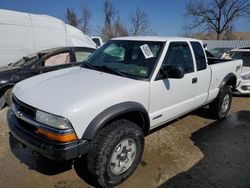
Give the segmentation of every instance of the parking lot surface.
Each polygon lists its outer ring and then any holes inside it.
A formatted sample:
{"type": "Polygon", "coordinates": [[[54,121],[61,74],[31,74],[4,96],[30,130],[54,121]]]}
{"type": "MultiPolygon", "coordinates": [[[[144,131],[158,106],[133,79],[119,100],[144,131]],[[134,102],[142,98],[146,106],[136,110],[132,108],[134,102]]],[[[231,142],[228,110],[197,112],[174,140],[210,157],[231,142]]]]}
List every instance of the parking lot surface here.
{"type": "MultiPolygon", "coordinates": [[[[245,188],[250,187],[250,97],[234,97],[231,111],[229,116],[224,121],[216,121],[212,119],[206,108],[200,109],[169,124],[165,125],[159,130],[154,132],[147,137],[144,152],[141,163],[132,176],[118,187],[122,188],[143,187],[157,187],[161,188],[170,187],[230,187],[245,188]]],[[[23,148],[14,138],[9,135],[6,120],[6,115],[8,107],[0,111],[0,187],[54,187],[59,188],[92,187],[85,182],[89,182],[84,178],[84,170],[79,165],[75,165],[71,162],[59,163],[46,159],[37,154],[32,152],[29,148],[23,148]]]]}

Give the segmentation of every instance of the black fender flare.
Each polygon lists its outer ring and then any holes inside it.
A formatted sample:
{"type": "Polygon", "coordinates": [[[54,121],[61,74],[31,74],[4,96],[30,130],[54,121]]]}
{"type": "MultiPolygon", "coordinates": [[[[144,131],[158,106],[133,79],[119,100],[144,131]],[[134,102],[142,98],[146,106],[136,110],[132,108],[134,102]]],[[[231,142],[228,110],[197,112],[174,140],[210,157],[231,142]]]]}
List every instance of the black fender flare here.
{"type": "Polygon", "coordinates": [[[237,82],[237,78],[235,74],[234,73],[230,73],[226,75],[219,86],[219,89],[223,88],[224,86],[228,84],[231,85],[234,90],[236,87],[237,82]]]}
{"type": "Polygon", "coordinates": [[[0,96],[1,98],[3,94],[4,96],[4,94],[6,91],[6,90],[15,86],[15,83],[8,83],[8,84],[1,86],[0,91],[0,96]]]}
{"type": "Polygon", "coordinates": [[[141,115],[143,119],[143,125],[139,125],[142,129],[145,135],[149,133],[150,126],[150,122],[147,110],[144,107],[144,106],[139,103],[135,102],[123,102],[110,107],[105,110],[96,116],[87,127],[82,137],[82,139],[91,140],[95,137],[96,133],[104,127],[109,122],[121,115],[132,112],[139,112],[141,115]]]}

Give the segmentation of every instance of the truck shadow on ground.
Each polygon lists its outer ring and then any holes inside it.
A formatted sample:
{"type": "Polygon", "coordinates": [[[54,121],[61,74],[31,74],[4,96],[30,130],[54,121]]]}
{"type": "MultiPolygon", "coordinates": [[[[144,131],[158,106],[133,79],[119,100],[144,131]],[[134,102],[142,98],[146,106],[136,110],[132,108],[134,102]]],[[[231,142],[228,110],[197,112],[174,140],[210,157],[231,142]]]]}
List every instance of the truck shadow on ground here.
{"type": "Polygon", "coordinates": [[[28,166],[29,170],[35,170],[43,174],[48,175],[55,175],[69,170],[72,169],[72,163],[71,161],[61,162],[54,161],[46,158],[38,154],[33,152],[27,147],[22,146],[14,137],[10,135],[9,138],[9,142],[12,153],[19,159],[21,163],[23,163],[28,166]]]}
{"type": "Polygon", "coordinates": [[[250,121],[250,111],[240,111],[227,117],[226,120],[215,122],[193,133],[191,139],[194,143],[201,151],[203,153],[204,157],[188,171],[178,174],[161,185],[159,188],[174,188],[197,187],[234,187],[241,188],[250,186],[250,121]]]}

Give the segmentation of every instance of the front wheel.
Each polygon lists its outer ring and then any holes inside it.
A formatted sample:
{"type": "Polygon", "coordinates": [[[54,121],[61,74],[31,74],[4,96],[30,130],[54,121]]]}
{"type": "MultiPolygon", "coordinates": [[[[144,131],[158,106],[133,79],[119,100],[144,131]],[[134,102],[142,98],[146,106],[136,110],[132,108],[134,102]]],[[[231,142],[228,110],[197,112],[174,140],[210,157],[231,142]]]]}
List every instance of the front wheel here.
{"type": "Polygon", "coordinates": [[[226,86],[222,88],[221,88],[218,96],[209,106],[209,107],[211,111],[215,116],[218,119],[224,119],[227,115],[230,109],[232,101],[232,91],[231,87],[227,86],[226,86]]]}
{"type": "Polygon", "coordinates": [[[141,128],[132,122],[127,120],[118,120],[108,125],[100,131],[94,139],[89,152],[87,156],[87,169],[89,174],[96,185],[103,187],[107,187],[114,186],[119,184],[128,178],[134,171],[140,162],[143,151],[144,145],[144,136],[141,128]]]}

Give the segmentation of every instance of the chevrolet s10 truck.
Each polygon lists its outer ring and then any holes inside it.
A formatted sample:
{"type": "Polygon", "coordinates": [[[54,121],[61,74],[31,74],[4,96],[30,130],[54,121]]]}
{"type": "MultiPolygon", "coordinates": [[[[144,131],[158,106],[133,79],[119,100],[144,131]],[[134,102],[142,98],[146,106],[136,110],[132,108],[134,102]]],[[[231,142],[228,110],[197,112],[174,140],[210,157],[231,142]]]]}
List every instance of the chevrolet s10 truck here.
{"type": "Polygon", "coordinates": [[[124,37],[113,39],[106,43],[99,49],[80,67],[69,68],[44,74],[30,78],[17,84],[13,89],[11,107],[8,113],[8,121],[11,134],[24,145],[48,158],[56,160],[66,160],[79,159],[85,160],[82,167],[96,186],[107,187],[118,185],[130,176],[135,170],[141,159],[144,147],[144,138],[155,128],[198,108],[208,104],[214,116],[220,119],[225,118],[231,108],[232,92],[238,85],[242,67],[242,60],[222,62],[224,60],[207,59],[205,52],[200,41],[194,39],[184,38],[156,37],[124,37]]]}

